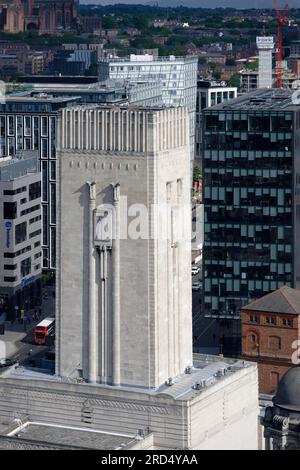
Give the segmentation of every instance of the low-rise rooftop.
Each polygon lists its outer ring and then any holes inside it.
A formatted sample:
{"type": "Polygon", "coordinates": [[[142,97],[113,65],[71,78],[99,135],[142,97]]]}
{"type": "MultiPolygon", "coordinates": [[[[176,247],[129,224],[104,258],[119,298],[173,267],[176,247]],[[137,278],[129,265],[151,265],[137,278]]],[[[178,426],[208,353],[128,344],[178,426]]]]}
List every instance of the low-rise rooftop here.
{"type": "MultiPolygon", "coordinates": [[[[211,112],[219,110],[247,111],[290,111],[299,110],[299,105],[294,99],[295,96],[293,90],[287,89],[259,89],[252,92],[244,94],[234,99],[216,105],[206,110],[211,112]]],[[[299,97],[297,97],[297,98],[299,102],[299,97]]]]}
{"type": "Polygon", "coordinates": [[[14,441],[18,446],[21,442],[26,449],[26,444],[31,447],[45,447],[58,449],[83,450],[113,450],[131,448],[138,440],[137,436],[104,432],[85,428],[80,428],[27,421],[25,424],[19,423],[16,419],[6,430],[2,428],[0,436],[0,449],[6,448],[8,440],[12,448],[14,447],[14,441]]]}
{"type": "Polygon", "coordinates": [[[247,305],[243,307],[243,310],[260,311],[270,313],[276,313],[289,314],[300,315],[300,290],[288,287],[289,286],[283,286],[278,289],[262,297],[251,302],[247,305]]]}

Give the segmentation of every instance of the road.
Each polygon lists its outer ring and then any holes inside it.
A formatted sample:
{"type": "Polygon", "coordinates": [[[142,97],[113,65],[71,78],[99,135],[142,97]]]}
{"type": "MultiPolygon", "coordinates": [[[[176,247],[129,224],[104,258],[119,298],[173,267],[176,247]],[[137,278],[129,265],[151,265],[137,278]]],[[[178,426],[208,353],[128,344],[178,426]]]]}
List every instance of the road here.
{"type": "MultiPolygon", "coordinates": [[[[193,344],[194,352],[199,352],[217,354],[219,353],[219,325],[216,319],[205,318],[203,314],[202,303],[202,294],[203,296],[202,290],[192,292],[192,301],[193,323],[193,344]]],[[[198,282],[203,281],[202,268],[199,273],[192,277],[192,282],[198,282]]]]}
{"type": "Polygon", "coordinates": [[[43,299],[41,307],[42,313],[39,321],[32,322],[28,325],[26,333],[24,330],[24,326],[16,322],[12,326],[10,322],[6,322],[4,335],[0,337],[1,341],[6,342],[6,357],[19,361],[20,364],[28,364],[28,360],[37,359],[45,354],[45,353],[53,343],[52,341],[46,345],[36,345],[34,342],[34,332],[36,324],[44,318],[50,316],[55,316],[55,300],[53,296],[54,287],[45,287],[43,292],[47,297],[43,299]]]}

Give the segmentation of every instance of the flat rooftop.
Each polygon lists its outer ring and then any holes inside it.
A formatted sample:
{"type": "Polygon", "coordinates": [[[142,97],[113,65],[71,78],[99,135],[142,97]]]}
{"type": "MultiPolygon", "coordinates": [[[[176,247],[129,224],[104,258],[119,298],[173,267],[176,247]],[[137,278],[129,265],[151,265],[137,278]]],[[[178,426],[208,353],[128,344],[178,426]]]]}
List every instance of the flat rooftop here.
{"type": "Polygon", "coordinates": [[[27,422],[24,424],[16,425],[12,431],[9,426],[6,432],[3,428],[0,437],[0,450],[2,447],[2,442],[9,438],[11,443],[14,440],[22,441],[30,445],[47,445],[62,449],[103,450],[112,450],[128,448],[137,441],[136,437],[132,435],[126,435],[122,434],[110,433],[82,428],[63,426],[33,422],[27,422]]]}
{"type": "Polygon", "coordinates": [[[172,63],[181,62],[187,63],[192,62],[198,62],[198,57],[193,55],[189,56],[176,56],[172,55],[168,56],[154,56],[151,54],[140,54],[142,55],[133,54],[129,55],[131,56],[121,57],[105,58],[100,60],[100,63],[118,63],[133,62],[153,63],[168,62],[172,63]]]}
{"type": "Polygon", "coordinates": [[[253,367],[254,363],[248,361],[225,358],[216,355],[194,354],[194,364],[190,371],[182,376],[175,379],[173,385],[162,385],[156,392],[157,394],[161,394],[172,397],[173,399],[190,400],[196,396],[201,392],[206,390],[211,387],[222,382],[226,383],[226,379],[233,375],[237,372],[249,367],[253,367]]]}
{"type": "Polygon", "coordinates": [[[226,81],[224,81],[218,80],[220,81],[214,80],[206,80],[198,79],[197,82],[197,87],[206,89],[209,88],[224,88],[224,90],[225,92],[227,88],[236,89],[236,87],[232,87],[228,85],[226,81]]]}
{"type": "MultiPolygon", "coordinates": [[[[234,110],[239,111],[243,110],[246,111],[250,110],[265,111],[296,111],[300,111],[300,106],[293,102],[293,95],[295,91],[288,89],[259,89],[233,99],[206,109],[211,111],[218,110],[234,110]]],[[[299,97],[297,93],[297,101],[299,97]]]]}
{"type": "Polygon", "coordinates": [[[35,96],[20,93],[18,94],[10,94],[6,95],[5,100],[6,103],[16,102],[27,103],[55,103],[55,104],[59,103],[72,102],[76,102],[77,97],[67,96],[61,96],[57,97],[53,96],[49,93],[42,93],[34,95],[35,96]]]}
{"type": "MultiPolygon", "coordinates": [[[[174,378],[173,382],[169,384],[163,384],[157,389],[153,390],[124,386],[118,387],[118,390],[135,391],[149,395],[155,396],[164,395],[174,399],[188,401],[192,399],[200,393],[222,382],[226,385],[226,380],[238,372],[247,368],[256,366],[256,364],[248,361],[228,358],[219,355],[201,354],[194,354],[194,363],[188,372],[174,378]]],[[[13,379],[20,379],[33,381],[38,380],[51,382],[64,383],[66,379],[37,370],[21,367],[11,367],[2,373],[0,380],[13,379]]],[[[92,387],[96,389],[100,392],[108,389],[112,390],[116,390],[114,386],[103,384],[90,384],[86,383],[81,379],[74,378],[67,379],[68,383],[75,383],[82,387],[81,392],[86,387],[92,387]]]]}

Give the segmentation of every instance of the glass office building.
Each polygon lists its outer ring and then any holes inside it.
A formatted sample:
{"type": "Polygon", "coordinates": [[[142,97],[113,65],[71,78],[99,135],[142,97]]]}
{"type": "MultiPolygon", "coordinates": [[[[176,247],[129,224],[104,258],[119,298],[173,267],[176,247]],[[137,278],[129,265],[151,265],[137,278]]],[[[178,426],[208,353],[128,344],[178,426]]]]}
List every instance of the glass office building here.
{"type": "Polygon", "coordinates": [[[56,263],[56,126],[59,110],[64,107],[76,104],[79,99],[70,97],[63,97],[55,98],[44,94],[40,96],[19,96],[7,95],[5,103],[0,103],[0,162],[7,157],[13,157],[25,150],[33,150],[37,152],[39,161],[39,171],[41,171],[42,185],[41,195],[42,217],[42,240],[43,268],[55,269],[56,263]]]}
{"type": "Polygon", "coordinates": [[[254,298],[258,298],[283,285],[296,287],[300,280],[299,250],[296,241],[299,236],[300,205],[298,192],[300,192],[300,106],[293,104],[291,90],[270,90],[257,91],[206,110],[204,122],[204,195],[205,218],[204,261],[204,302],[205,316],[220,319],[220,325],[225,325],[228,338],[224,338],[228,353],[239,349],[239,321],[241,308],[254,298]],[[230,328],[230,320],[235,324],[235,328],[230,328]]]}

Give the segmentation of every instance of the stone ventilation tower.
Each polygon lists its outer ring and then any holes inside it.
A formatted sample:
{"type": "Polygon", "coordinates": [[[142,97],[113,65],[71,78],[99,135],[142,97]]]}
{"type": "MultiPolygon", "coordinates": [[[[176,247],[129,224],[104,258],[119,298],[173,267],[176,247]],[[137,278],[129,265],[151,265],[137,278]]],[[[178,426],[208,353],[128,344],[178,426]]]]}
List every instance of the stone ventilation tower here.
{"type": "Polygon", "coordinates": [[[158,110],[107,108],[73,108],[62,112],[59,142],[58,259],[57,289],[57,373],[62,376],[82,374],[86,382],[121,385],[154,389],[183,373],[192,363],[191,282],[190,275],[190,221],[188,115],[185,108],[158,110]]]}
{"type": "Polygon", "coordinates": [[[273,83],[272,74],[272,53],[274,49],[274,41],[273,37],[268,37],[262,36],[264,37],[257,37],[256,42],[259,53],[259,67],[258,84],[258,88],[272,88],[273,83]]]}

